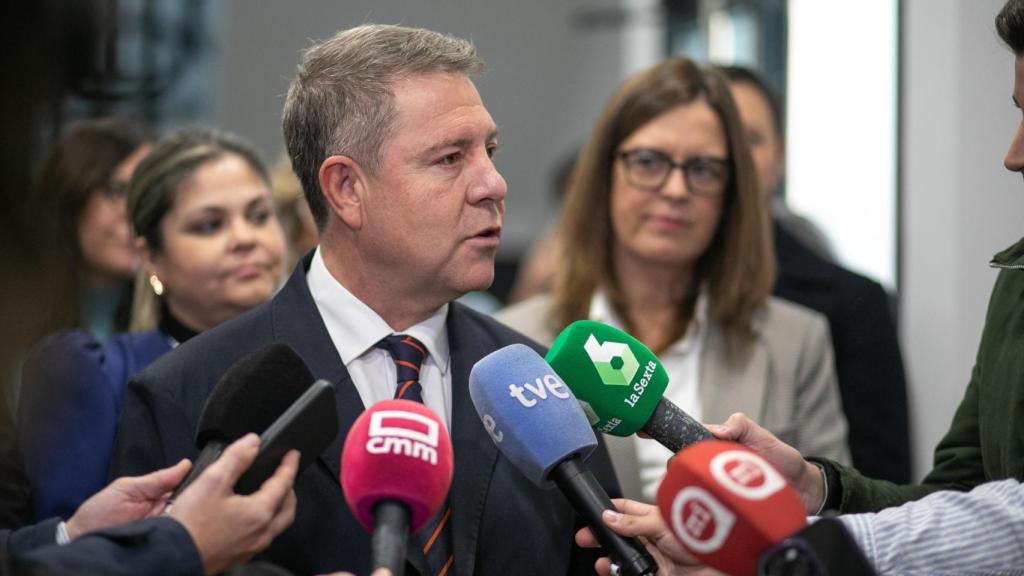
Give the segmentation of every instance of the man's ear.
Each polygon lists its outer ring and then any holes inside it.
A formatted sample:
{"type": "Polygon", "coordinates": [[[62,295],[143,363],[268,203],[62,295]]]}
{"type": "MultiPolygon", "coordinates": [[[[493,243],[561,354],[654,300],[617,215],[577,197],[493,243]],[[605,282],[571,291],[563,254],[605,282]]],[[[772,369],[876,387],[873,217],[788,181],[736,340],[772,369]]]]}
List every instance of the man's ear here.
{"type": "Polygon", "coordinates": [[[356,162],[350,157],[339,155],[335,155],[325,159],[319,170],[319,182],[326,203],[330,211],[349,227],[354,230],[359,230],[363,224],[364,195],[366,188],[366,179],[364,173],[356,162]]]}

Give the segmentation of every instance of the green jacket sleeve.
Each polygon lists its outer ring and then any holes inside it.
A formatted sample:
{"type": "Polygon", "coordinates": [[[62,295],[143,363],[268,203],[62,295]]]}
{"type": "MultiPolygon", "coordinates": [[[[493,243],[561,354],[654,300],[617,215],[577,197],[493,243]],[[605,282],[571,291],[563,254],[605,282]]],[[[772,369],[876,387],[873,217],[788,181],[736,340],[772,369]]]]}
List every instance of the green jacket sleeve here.
{"type": "Polygon", "coordinates": [[[955,414],[950,428],[935,450],[933,468],[920,485],[899,485],[886,481],[867,478],[854,469],[834,462],[828,462],[836,471],[839,477],[841,496],[839,510],[844,513],[870,512],[916,500],[934,491],[945,489],[968,490],[984,481],[978,425],[978,384],[981,361],[975,365],[966,393],[955,414]]]}

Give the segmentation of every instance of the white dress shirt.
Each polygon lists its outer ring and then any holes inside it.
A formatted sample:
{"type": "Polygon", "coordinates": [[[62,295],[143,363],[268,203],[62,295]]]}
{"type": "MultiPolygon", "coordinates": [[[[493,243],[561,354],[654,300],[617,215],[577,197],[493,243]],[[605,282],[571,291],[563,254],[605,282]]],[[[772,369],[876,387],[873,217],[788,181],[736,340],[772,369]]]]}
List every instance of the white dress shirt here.
{"type": "MultiPolygon", "coordinates": [[[[327,269],[318,246],[313,256],[307,276],[307,282],[315,304],[326,326],[331,339],[366,408],[378,402],[394,398],[397,382],[397,370],[388,352],[374,346],[383,338],[396,333],[379,315],[345,288],[327,269]]],[[[435,412],[449,431],[451,420],[451,383],[449,346],[446,323],[448,308],[447,303],[424,321],[409,328],[401,333],[412,336],[424,344],[429,354],[419,372],[424,404],[435,412]]]]}
{"type": "MultiPolygon", "coordinates": [[[[663,396],[674,403],[698,421],[701,419],[701,410],[699,388],[700,360],[705,338],[707,298],[702,289],[696,304],[694,318],[683,337],[669,346],[658,358],[669,377],[669,383],[663,396]]],[[[666,466],[673,453],[654,440],[633,436],[635,444],[643,496],[649,501],[654,501],[657,489],[666,472],[666,466]]],[[[596,291],[591,300],[589,318],[623,330],[622,322],[615,313],[606,295],[601,291],[596,291]]]]}

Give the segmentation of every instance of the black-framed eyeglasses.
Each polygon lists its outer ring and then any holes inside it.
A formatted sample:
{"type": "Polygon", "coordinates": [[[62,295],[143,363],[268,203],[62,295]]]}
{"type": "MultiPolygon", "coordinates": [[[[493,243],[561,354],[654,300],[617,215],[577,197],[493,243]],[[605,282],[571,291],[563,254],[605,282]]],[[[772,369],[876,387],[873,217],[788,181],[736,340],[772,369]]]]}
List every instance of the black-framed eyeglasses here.
{"type": "Polygon", "coordinates": [[[719,197],[726,191],[730,177],[730,162],[725,159],[702,157],[694,157],[680,163],[673,161],[671,157],[662,151],[651,149],[632,149],[618,152],[617,157],[622,161],[628,183],[637,188],[648,191],[657,192],[664,186],[673,170],[677,168],[682,170],[687,190],[692,194],[707,197],[719,197]]]}

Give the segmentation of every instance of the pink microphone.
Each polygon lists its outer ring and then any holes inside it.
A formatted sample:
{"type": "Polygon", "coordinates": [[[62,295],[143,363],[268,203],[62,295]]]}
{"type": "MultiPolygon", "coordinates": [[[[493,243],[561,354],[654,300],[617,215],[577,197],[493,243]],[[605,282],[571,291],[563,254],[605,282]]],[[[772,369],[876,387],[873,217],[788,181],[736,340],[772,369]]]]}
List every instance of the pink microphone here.
{"type": "Polygon", "coordinates": [[[372,533],[373,568],[389,568],[395,576],[400,576],[404,571],[407,536],[411,532],[416,532],[435,516],[445,501],[452,480],[453,454],[448,433],[435,413],[422,404],[406,400],[390,400],[376,403],[359,416],[350,429],[342,452],[340,481],[347,503],[361,524],[372,533]]]}
{"type": "Polygon", "coordinates": [[[657,502],[662,516],[680,543],[696,558],[708,566],[733,575],[755,574],[759,555],[806,525],[805,509],[797,494],[776,469],[753,451],[734,443],[716,440],[705,440],[683,450],[669,462],[667,474],[658,489],[657,502]]]}

